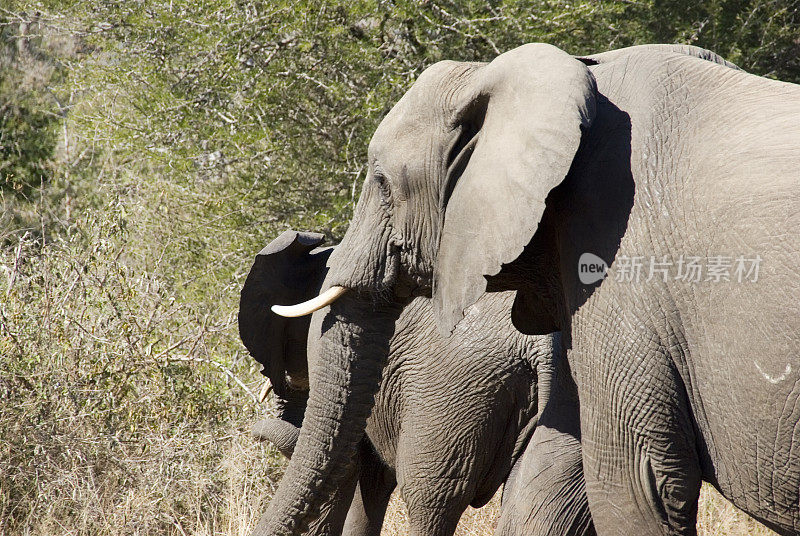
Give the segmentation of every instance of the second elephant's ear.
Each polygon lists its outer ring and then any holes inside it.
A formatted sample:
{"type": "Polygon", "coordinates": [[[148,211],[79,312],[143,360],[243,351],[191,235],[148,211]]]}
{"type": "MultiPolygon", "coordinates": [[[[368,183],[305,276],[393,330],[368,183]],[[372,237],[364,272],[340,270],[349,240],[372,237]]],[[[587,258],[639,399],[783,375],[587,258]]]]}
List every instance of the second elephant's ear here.
{"type": "Polygon", "coordinates": [[[450,158],[447,190],[453,191],[445,200],[444,219],[434,273],[433,299],[440,330],[448,334],[463,315],[463,311],[485,292],[486,277],[499,273],[503,265],[514,261],[533,237],[545,209],[545,201],[550,191],[565,179],[579,146],[583,130],[590,126],[595,114],[596,85],[593,76],[583,63],[553,46],[542,44],[528,44],[498,56],[494,61],[476,69],[461,98],[461,104],[451,127],[460,129],[462,138],[450,158]]]}
{"type": "Polygon", "coordinates": [[[240,337],[254,359],[264,366],[262,373],[269,377],[277,395],[285,396],[285,374],[289,371],[307,368],[305,345],[310,317],[290,319],[278,316],[270,310],[272,305],[303,302],[317,295],[327,271],[326,263],[333,248],[317,248],[325,240],[322,234],[308,232],[286,231],[258,253],[241,292],[238,320],[240,337]]]}

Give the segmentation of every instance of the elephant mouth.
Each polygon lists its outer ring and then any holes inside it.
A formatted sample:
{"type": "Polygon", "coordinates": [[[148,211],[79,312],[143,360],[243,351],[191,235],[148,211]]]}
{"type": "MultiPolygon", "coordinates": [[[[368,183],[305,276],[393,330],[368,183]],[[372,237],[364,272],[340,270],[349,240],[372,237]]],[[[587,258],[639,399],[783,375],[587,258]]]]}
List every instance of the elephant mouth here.
{"type": "Polygon", "coordinates": [[[285,377],[287,386],[291,389],[298,391],[308,391],[310,387],[309,386],[309,379],[308,374],[303,375],[295,374],[291,374],[287,373],[285,377]]]}

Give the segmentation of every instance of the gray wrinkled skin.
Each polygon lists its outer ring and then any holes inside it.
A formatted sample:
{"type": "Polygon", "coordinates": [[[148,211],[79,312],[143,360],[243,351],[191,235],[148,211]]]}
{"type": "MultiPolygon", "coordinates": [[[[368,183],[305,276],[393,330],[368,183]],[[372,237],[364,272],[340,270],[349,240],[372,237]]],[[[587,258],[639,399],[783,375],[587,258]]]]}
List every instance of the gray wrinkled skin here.
{"type": "MultiPolygon", "coordinates": [[[[472,306],[452,337],[443,337],[437,332],[429,298],[416,298],[399,317],[364,440],[358,446],[354,460],[331,499],[321,505],[319,518],[309,524],[306,534],[379,535],[390,493],[397,489],[408,506],[411,535],[452,535],[466,506],[482,507],[507,479],[498,534],[527,536],[594,535],[584,490],[579,440],[577,399],[569,382],[557,389],[552,385],[566,375],[559,368],[559,336],[525,336],[514,329],[508,316],[514,293],[488,295],[472,306]]],[[[308,363],[304,355],[282,351],[295,345],[286,341],[303,335],[304,319],[281,319],[268,311],[270,305],[317,294],[330,250],[309,249],[322,241],[318,235],[288,231],[260,253],[243,290],[239,319],[242,338],[274,384],[280,385],[290,370],[294,384],[309,384],[308,363]],[[271,333],[270,339],[259,338],[259,333],[271,333]],[[273,362],[280,363],[284,370],[277,370],[273,362]],[[310,287],[296,295],[302,285],[310,287]],[[320,275],[312,274],[316,264],[320,275]]],[[[290,457],[299,434],[297,415],[303,413],[309,392],[295,388],[277,396],[279,417],[255,423],[253,435],[272,442],[290,457]]],[[[327,311],[318,312],[311,324],[310,348],[316,346],[327,311]]],[[[311,377],[319,365],[311,362],[311,377]]]]}
{"type": "Polygon", "coordinates": [[[488,64],[439,63],[427,69],[381,123],[370,144],[369,172],[349,230],[331,258],[325,284],[351,288],[342,304],[331,305],[330,332],[339,324],[360,335],[332,345],[323,339],[319,352],[329,389],[311,393],[306,418],[322,426],[317,436],[301,433],[286,478],[256,533],[292,534],[316,513],[309,494],[330,493],[364,427],[382,363],[376,351],[384,347],[408,295],[431,295],[439,329],[448,332],[485,291],[517,290],[511,318],[526,334],[560,330],[580,402],[581,442],[587,497],[599,535],[694,534],[700,481],[709,481],[732,503],[781,534],[800,534],[800,232],[800,87],[743,73],[695,47],[643,46],[579,59],[548,45],[530,44],[502,54],[488,64]],[[758,280],[713,282],[706,274],[696,281],[675,277],[681,257],[761,257],[758,280]],[[652,257],[673,262],[672,278],[618,279],[627,258],[652,257]],[[578,281],[578,258],[588,251],[608,263],[611,276],[588,286],[578,281]],[[336,440],[322,443],[318,437],[333,432],[336,440]]]}

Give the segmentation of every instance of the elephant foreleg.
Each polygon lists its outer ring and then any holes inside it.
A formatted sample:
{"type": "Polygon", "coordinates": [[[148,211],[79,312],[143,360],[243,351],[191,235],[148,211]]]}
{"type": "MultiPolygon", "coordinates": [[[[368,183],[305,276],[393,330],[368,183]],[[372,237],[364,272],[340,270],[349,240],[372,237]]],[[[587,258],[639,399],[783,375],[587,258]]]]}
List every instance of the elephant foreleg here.
{"type": "Polygon", "coordinates": [[[359,477],[351,505],[344,524],[343,536],[379,536],[387,507],[392,492],[396,486],[394,475],[384,465],[367,441],[363,441],[359,447],[359,477]]]}
{"type": "Polygon", "coordinates": [[[575,434],[540,424],[534,433],[524,453],[517,461],[504,486],[500,517],[495,534],[502,536],[595,536],[585,491],[580,443],[575,434]]]}
{"type": "MultiPolygon", "coordinates": [[[[462,477],[450,478],[443,478],[426,474],[417,474],[416,478],[409,475],[411,467],[406,467],[400,485],[401,495],[408,509],[409,531],[409,536],[452,536],[455,532],[462,514],[468,506],[470,494],[463,491],[465,481],[462,477]]],[[[418,467],[414,470],[425,470],[418,467]]]]}
{"type": "Polygon", "coordinates": [[[604,535],[625,535],[636,534],[644,536],[678,535],[695,536],[697,508],[701,479],[701,473],[695,428],[684,385],[673,361],[660,344],[657,337],[638,334],[626,338],[629,346],[626,350],[629,355],[639,357],[628,360],[614,360],[614,348],[601,348],[593,354],[609,358],[580,371],[589,384],[604,385],[604,389],[588,389],[581,391],[580,410],[581,434],[587,495],[597,533],[604,535]]]}

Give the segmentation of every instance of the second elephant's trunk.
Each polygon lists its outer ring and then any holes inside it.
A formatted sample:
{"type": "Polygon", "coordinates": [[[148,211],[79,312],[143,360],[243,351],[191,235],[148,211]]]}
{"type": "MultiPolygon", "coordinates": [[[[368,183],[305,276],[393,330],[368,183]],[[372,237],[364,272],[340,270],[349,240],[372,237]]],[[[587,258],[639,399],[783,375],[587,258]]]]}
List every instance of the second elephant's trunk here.
{"type": "Polygon", "coordinates": [[[258,536],[292,536],[301,533],[318,514],[320,508],[346,476],[358,443],[363,434],[379,383],[395,321],[402,309],[395,305],[376,308],[371,301],[358,298],[355,293],[349,293],[332,305],[330,311],[316,312],[309,337],[310,381],[310,396],[303,423],[292,459],[267,511],[257,525],[254,534],[258,536]]]}
{"type": "Polygon", "coordinates": [[[271,442],[286,458],[291,458],[299,437],[300,428],[287,421],[275,418],[268,418],[254,424],[252,428],[252,434],[257,439],[271,442]]]}

